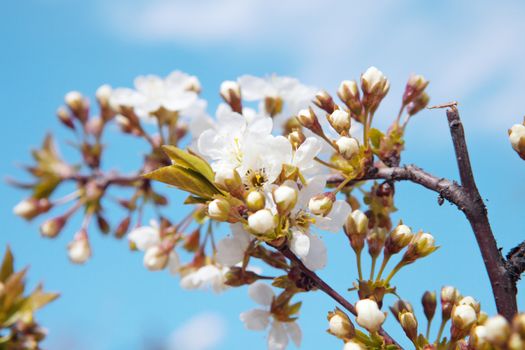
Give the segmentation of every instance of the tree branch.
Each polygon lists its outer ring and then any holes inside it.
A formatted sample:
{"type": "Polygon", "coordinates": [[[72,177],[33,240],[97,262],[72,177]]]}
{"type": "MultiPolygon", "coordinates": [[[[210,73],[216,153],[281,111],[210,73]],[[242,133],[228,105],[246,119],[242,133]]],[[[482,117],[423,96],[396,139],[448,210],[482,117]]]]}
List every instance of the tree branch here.
{"type": "MultiPolygon", "coordinates": [[[[281,253],[291,261],[295,263],[305,275],[309,277],[315,284],[318,288],[328,295],[347,310],[354,315],[357,316],[357,312],[354,305],[348,301],[330,286],[323,280],[314,272],[306,267],[302,261],[291,251],[287,245],[282,245],[281,247],[277,248],[281,253]]],[[[396,345],[400,350],[404,350],[384,329],[380,329],[379,334],[384,338],[386,343],[396,345]]]]}
{"type": "Polygon", "coordinates": [[[509,251],[507,255],[507,270],[514,283],[516,284],[520,278],[521,274],[525,271],[525,241],[520,244],[509,251]]]}

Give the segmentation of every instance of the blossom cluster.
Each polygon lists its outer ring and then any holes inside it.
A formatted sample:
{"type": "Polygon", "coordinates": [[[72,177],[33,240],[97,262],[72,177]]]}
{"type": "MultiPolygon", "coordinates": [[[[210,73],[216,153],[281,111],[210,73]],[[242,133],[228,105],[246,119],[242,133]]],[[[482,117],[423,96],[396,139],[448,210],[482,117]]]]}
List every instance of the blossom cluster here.
{"type": "MultiPolygon", "coordinates": [[[[201,85],[197,77],[176,71],[163,78],[151,75],[135,78],[134,88],[114,88],[104,84],[95,93],[100,115],[91,117],[89,100],[78,92],[69,92],[57,114],[62,124],[74,132],[81,158],[80,167],[63,160],[51,136],[47,137],[42,148],[33,152],[36,165],[27,168],[35,180],[32,184],[13,183],[32,190],[31,196],[15,206],[15,214],[30,220],[61,206],[69,205],[65,212],[42,222],[40,230],[44,237],[53,238],[61,232],[70,218],[84,208],[82,225],[68,246],[69,257],[73,263],[85,263],[92,255],[88,232],[91,223],[95,221],[101,232],[128,239],[131,249],[143,252],[143,265],[151,271],[169,270],[170,274],[180,276],[180,287],[187,289],[211,289],[218,293],[234,287],[248,285],[248,295],[262,307],[241,313],[240,318],[248,330],[268,330],[267,345],[270,350],[284,349],[291,342],[299,346],[302,338],[298,320],[301,302],[291,300],[301,293],[318,290],[334,295],[315,273],[328,265],[329,253],[323,239],[326,234],[341,234],[356,254],[356,280],[351,290],[357,292],[355,305],[343,303],[363,331],[357,330],[346,312],[338,309],[328,314],[329,333],[344,341],[344,349],[395,349],[399,346],[382,328],[387,314],[382,310],[385,296],[398,294],[391,280],[401,269],[431,254],[438,248],[432,235],[422,231],[414,231],[404,223],[393,224],[395,184],[391,181],[376,181],[369,187],[366,181],[382,168],[398,166],[404,146],[405,129],[410,119],[428,105],[427,80],[421,75],[412,75],[406,84],[399,113],[385,132],[373,127],[373,120],[390,87],[390,82],[380,70],[370,66],[358,80],[343,80],[337,89],[340,104],[326,91],[307,86],[292,78],[275,76],[264,77],[243,76],[234,81],[223,81],[218,92],[223,100],[212,117],[208,114],[206,101],[200,97],[201,85]],[[137,171],[130,175],[104,169],[104,128],[114,122],[123,133],[144,141],[150,146],[137,171]],[[166,183],[188,194],[185,203],[192,208],[184,218],[174,218],[163,212],[169,200],[155,183],[166,183]],[[131,195],[117,192],[117,202],[126,213],[113,230],[105,216],[105,204],[115,187],[125,187],[131,195]],[[75,182],[77,190],[57,199],[53,198],[61,183],[75,182]],[[370,274],[362,272],[361,259],[365,246],[371,261],[370,274]],[[145,225],[143,219],[148,205],[158,216],[145,225]],[[399,259],[387,274],[389,261],[397,255],[399,259]]],[[[480,313],[479,304],[471,297],[460,298],[456,290],[448,287],[441,291],[442,323],[436,342],[417,331],[418,323],[409,302],[398,302],[390,308],[416,349],[435,349],[467,343],[476,350],[498,345],[491,337],[497,324],[480,313]],[[449,338],[442,338],[443,327],[449,319],[452,324],[449,338]]],[[[435,294],[426,293],[422,301],[429,328],[436,308],[435,294]]],[[[520,317],[503,342],[517,344],[523,321],[520,317]]],[[[514,148],[519,152],[520,129],[515,127],[510,137],[514,148]]]]}

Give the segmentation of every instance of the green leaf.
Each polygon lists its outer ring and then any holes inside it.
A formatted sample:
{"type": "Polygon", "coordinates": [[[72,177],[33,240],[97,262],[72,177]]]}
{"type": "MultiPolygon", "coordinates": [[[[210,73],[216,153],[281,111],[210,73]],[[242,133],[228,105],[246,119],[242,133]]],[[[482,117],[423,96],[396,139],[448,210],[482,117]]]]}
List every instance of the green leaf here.
{"type": "Polygon", "coordinates": [[[208,163],[200,157],[193,155],[174,146],[169,145],[165,145],[161,147],[166,154],[173,162],[175,164],[187,169],[190,169],[194,171],[203,175],[206,179],[212,183],[214,182],[215,175],[212,169],[208,163]]]}
{"type": "Polygon", "coordinates": [[[0,280],[1,282],[5,282],[10,275],[13,274],[14,270],[14,259],[13,255],[9,246],[7,246],[4,256],[2,264],[0,268],[0,280]]]}
{"type": "Polygon", "coordinates": [[[185,198],[184,204],[202,204],[207,202],[208,201],[204,198],[197,197],[189,195],[186,199],[185,198]]]}
{"type": "Polygon", "coordinates": [[[369,132],[369,138],[374,148],[379,148],[381,140],[383,139],[384,135],[381,131],[375,128],[371,128],[369,132]]]}
{"type": "Polygon", "coordinates": [[[220,194],[220,191],[201,174],[193,170],[182,167],[178,165],[173,165],[169,166],[163,167],[142,176],[146,178],[162,182],[173,186],[207,200],[212,199],[215,194],[220,194]]]}

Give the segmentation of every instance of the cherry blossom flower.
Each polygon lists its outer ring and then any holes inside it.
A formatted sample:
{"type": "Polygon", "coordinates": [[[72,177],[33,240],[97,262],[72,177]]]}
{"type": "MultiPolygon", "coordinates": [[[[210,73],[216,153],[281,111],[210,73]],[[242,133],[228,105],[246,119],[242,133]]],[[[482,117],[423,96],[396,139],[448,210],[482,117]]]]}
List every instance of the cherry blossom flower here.
{"type": "Polygon", "coordinates": [[[254,282],[248,289],[249,296],[258,304],[267,308],[264,309],[253,309],[240,314],[240,319],[248,330],[263,331],[270,327],[267,342],[268,350],[282,350],[286,348],[290,338],[295,345],[299,347],[301,342],[302,334],[301,330],[296,322],[281,322],[275,319],[270,311],[270,307],[275,296],[271,287],[266,284],[259,282],[254,282]]]}
{"type": "Polygon", "coordinates": [[[145,252],[143,261],[145,266],[150,270],[155,271],[168,267],[170,273],[174,275],[178,273],[180,265],[177,253],[172,249],[167,253],[165,249],[161,249],[162,241],[160,234],[160,230],[157,221],[151,220],[149,226],[141,226],[134,229],[128,234],[128,240],[135,245],[138,250],[145,252]]]}
{"type": "Polygon", "coordinates": [[[229,287],[225,284],[226,278],[225,276],[229,269],[230,268],[217,266],[213,264],[205,265],[183,276],[180,281],[180,286],[185,289],[189,290],[200,289],[206,290],[207,289],[212,289],[216,293],[220,293],[229,287]]]}
{"type": "Polygon", "coordinates": [[[224,266],[233,266],[239,263],[243,260],[245,252],[251,241],[251,236],[244,229],[241,223],[238,223],[230,225],[232,235],[223,239],[218,242],[216,258],[218,263],[224,266]]]}
{"type": "Polygon", "coordinates": [[[139,76],[135,79],[134,84],[135,89],[123,88],[114,89],[111,94],[110,103],[117,111],[120,106],[132,107],[137,115],[143,118],[148,119],[155,112],[162,108],[171,111],[181,111],[190,107],[193,103],[197,101],[198,96],[196,91],[200,90],[200,85],[196,77],[184,73],[179,71],[174,71],[164,79],[154,75],[139,76]]]}

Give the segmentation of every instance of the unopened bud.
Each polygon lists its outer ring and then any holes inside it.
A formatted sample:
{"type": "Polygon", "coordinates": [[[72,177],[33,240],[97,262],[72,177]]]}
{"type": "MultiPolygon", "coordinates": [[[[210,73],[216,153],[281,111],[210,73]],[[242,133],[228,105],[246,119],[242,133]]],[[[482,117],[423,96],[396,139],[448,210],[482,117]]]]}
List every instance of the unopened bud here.
{"type": "Polygon", "coordinates": [[[411,75],[406,85],[405,90],[403,97],[403,104],[406,105],[411,102],[415,100],[423,91],[427,87],[429,83],[422,75],[411,75]]]}
{"type": "Polygon", "coordinates": [[[434,292],[426,291],[423,295],[421,300],[424,312],[425,315],[428,321],[432,320],[435,314],[435,311],[437,306],[436,293],[434,292]]]}
{"type": "Polygon", "coordinates": [[[454,340],[457,340],[464,337],[477,320],[476,310],[469,305],[464,304],[462,305],[458,305],[453,308],[452,315],[452,336],[454,340]]]}
{"type": "Polygon", "coordinates": [[[339,97],[352,112],[353,113],[358,116],[361,114],[362,106],[361,104],[359,91],[357,83],[354,81],[346,80],[342,81],[338,89],[337,93],[339,97]]]}
{"type": "Polygon", "coordinates": [[[415,316],[412,312],[404,311],[406,312],[401,312],[399,315],[399,321],[407,337],[413,341],[417,338],[418,333],[417,332],[418,324],[417,320],[415,316]]]}
{"type": "Polygon", "coordinates": [[[301,130],[292,130],[288,135],[288,139],[292,145],[295,150],[304,142],[306,138],[304,134],[301,130]]]}
{"type": "Polygon", "coordinates": [[[507,344],[509,350],[521,350],[525,349],[525,341],[519,334],[515,333],[511,335],[507,344]]]}
{"type": "Polygon", "coordinates": [[[366,329],[370,332],[374,332],[378,331],[386,318],[386,314],[379,309],[378,304],[374,300],[370,299],[364,299],[357,302],[355,306],[357,313],[356,322],[362,327],[366,329]]]}
{"type": "Polygon", "coordinates": [[[505,318],[501,315],[497,315],[488,319],[484,324],[486,332],[485,338],[493,345],[497,347],[502,346],[506,343],[509,338],[511,331],[509,324],[505,318]]]}
{"type": "Polygon", "coordinates": [[[411,116],[416,114],[425,108],[426,108],[430,100],[430,98],[428,94],[424,92],[423,92],[413,101],[408,104],[407,107],[407,113],[411,116]]]}
{"type": "Polygon", "coordinates": [[[314,104],[325,111],[330,114],[335,110],[336,106],[332,98],[328,92],[323,90],[320,90],[316,95],[313,101],[314,104]]]}
{"type": "Polygon", "coordinates": [[[367,108],[373,113],[377,108],[379,104],[384,97],[388,92],[390,86],[389,82],[382,72],[375,67],[369,67],[366,72],[362,74],[361,79],[361,86],[364,96],[363,101],[363,105],[367,108]]]}
{"type": "Polygon", "coordinates": [[[116,238],[122,238],[128,231],[131,222],[131,218],[132,217],[128,216],[121,221],[115,230],[114,234],[116,238]]]}
{"type": "Polygon", "coordinates": [[[87,234],[85,231],[79,231],[75,236],[73,240],[69,243],[68,248],[68,254],[70,261],[76,264],[82,264],[86,262],[90,258],[91,254],[91,250],[87,234]]]}
{"type": "Polygon", "coordinates": [[[330,124],[340,135],[345,136],[349,135],[350,123],[350,115],[345,111],[339,109],[335,109],[327,118],[330,124]]]}
{"type": "Polygon", "coordinates": [[[513,320],[512,325],[514,332],[517,332],[521,337],[525,339],[525,313],[521,313],[517,315],[516,315],[513,320]]]}
{"type": "Polygon", "coordinates": [[[237,170],[230,168],[224,168],[220,169],[216,171],[215,176],[215,183],[222,189],[232,193],[235,193],[240,191],[242,187],[242,180],[237,170]]]}
{"type": "Polygon", "coordinates": [[[56,113],[58,118],[62,124],[69,128],[73,130],[75,129],[75,126],[73,120],[70,115],[68,111],[65,107],[61,106],[63,107],[59,107],[56,113]]]}
{"type": "Polygon", "coordinates": [[[414,311],[412,306],[411,303],[406,300],[403,300],[399,299],[390,307],[389,308],[390,310],[396,319],[396,320],[400,321],[399,319],[399,315],[404,312],[408,312],[413,313],[414,311]]]}
{"type": "Polygon", "coordinates": [[[241,92],[240,87],[238,83],[233,81],[224,81],[220,87],[220,94],[224,101],[229,104],[233,111],[238,113],[242,113],[242,109],[241,92]]]}
{"type": "Polygon", "coordinates": [[[441,295],[442,317],[444,320],[448,320],[451,316],[452,309],[458,300],[460,296],[459,291],[455,287],[449,286],[444,286],[441,290],[440,297],[441,295]]]}
{"type": "Polygon", "coordinates": [[[513,149],[521,155],[519,156],[525,157],[525,126],[522,124],[515,124],[510,128],[508,132],[509,136],[509,140],[513,149]]]}
{"type": "Polygon", "coordinates": [[[374,227],[369,233],[366,238],[368,245],[368,251],[370,256],[374,258],[378,256],[383,248],[386,241],[388,231],[382,227],[374,227]]]}
{"type": "Polygon", "coordinates": [[[112,89],[110,85],[106,84],[103,85],[101,85],[96,91],[95,95],[98,102],[102,107],[108,107],[109,105],[109,101],[111,97],[112,93],[112,89]]]}
{"type": "Polygon", "coordinates": [[[470,334],[469,340],[469,344],[472,348],[477,350],[478,349],[482,350],[489,349],[490,345],[487,340],[486,337],[487,332],[486,327],[482,325],[478,325],[478,326],[472,328],[470,334]]]}
{"type": "Polygon", "coordinates": [[[275,219],[272,213],[267,209],[263,209],[251,214],[248,218],[248,226],[254,233],[259,234],[265,234],[273,230],[276,224],[275,219]]]}
{"type": "Polygon", "coordinates": [[[156,245],[156,246],[149,247],[146,251],[144,255],[143,261],[144,265],[148,270],[152,271],[156,271],[161,270],[165,268],[168,262],[169,258],[169,254],[163,250],[160,246],[156,245]]]}
{"type": "Polygon", "coordinates": [[[476,312],[476,314],[479,314],[480,310],[480,303],[470,296],[466,296],[466,297],[461,298],[458,303],[458,305],[468,305],[472,307],[476,312]]]}
{"type": "Polygon", "coordinates": [[[283,106],[283,99],[277,96],[274,97],[268,96],[264,98],[264,106],[266,113],[272,117],[276,116],[277,115],[282,112],[283,106]]]}
{"type": "Polygon", "coordinates": [[[201,92],[201,84],[197,77],[195,76],[191,76],[187,78],[185,86],[186,90],[194,92],[198,94],[201,92]]]}
{"type": "Polygon", "coordinates": [[[343,350],[365,350],[365,347],[359,343],[355,341],[349,341],[344,344],[343,350]]]}
{"type": "Polygon", "coordinates": [[[354,138],[343,136],[336,141],[336,145],[338,149],[340,154],[346,159],[350,159],[359,153],[359,146],[358,141],[354,138]]]}
{"type": "Polygon", "coordinates": [[[209,217],[215,220],[220,221],[227,221],[231,210],[231,205],[227,200],[222,198],[218,198],[210,202],[208,206],[208,213],[209,217]]]}
{"type": "Polygon", "coordinates": [[[385,254],[390,255],[397,254],[410,243],[413,237],[412,231],[408,226],[403,224],[399,224],[390,234],[387,239],[385,243],[385,254]]]}
{"type": "Polygon", "coordinates": [[[64,99],[66,104],[70,109],[76,118],[77,117],[80,121],[85,122],[87,119],[86,109],[87,107],[87,102],[81,93],[77,91],[71,91],[66,94],[64,99]]]}
{"type": "Polygon", "coordinates": [[[66,222],[66,218],[63,216],[59,216],[61,217],[58,217],[46,220],[40,227],[40,231],[42,236],[50,238],[53,238],[57,236],[63,228],[66,222]]]}
{"type": "Polygon", "coordinates": [[[289,213],[295,206],[297,202],[298,195],[298,191],[294,187],[284,184],[276,188],[273,192],[273,198],[275,203],[277,207],[278,212],[282,215],[289,213]]]}
{"type": "Polygon", "coordinates": [[[265,197],[261,192],[253,190],[247,194],[246,199],[245,199],[247,207],[250,211],[255,212],[259,210],[264,209],[266,200],[265,201],[265,197]]]}
{"type": "Polygon", "coordinates": [[[419,232],[414,236],[407,249],[403,257],[404,264],[409,264],[420,258],[427,256],[439,248],[435,244],[435,239],[431,234],[427,233],[419,232]]]}
{"type": "Polygon", "coordinates": [[[52,205],[47,198],[39,199],[33,198],[29,198],[23,200],[16,205],[13,209],[14,214],[23,218],[27,220],[30,220],[35,217],[39,215],[48,211],[52,206],[52,205]]]}
{"type": "Polygon", "coordinates": [[[311,212],[315,215],[325,216],[330,212],[333,206],[335,200],[335,196],[331,193],[327,192],[327,193],[317,195],[313,197],[309,200],[308,207],[311,212]]]}
{"type": "Polygon", "coordinates": [[[322,128],[315,113],[312,108],[307,108],[309,109],[303,109],[298,112],[297,117],[298,120],[301,125],[315,133],[319,135],[322,134],[322,128]]]}
{"type": "Polygon", "coordinates": [[[353,338],[355,335],[355,328],[349,318],[344,312],[337,308],[332,312],[328,313],[329,328],[328,332],[339,338],[344,340],[353,338]]]}
{"type": "Polygon", "coordinates": [[[359,210],[354,210],[347,218],[344,225],[344,229],[346,234],[350,239],[350,243],[355,252],[360,252],[364,245],[364,241],[366,237],[368,230],[368,217],[364,213],[359,210]]]}

